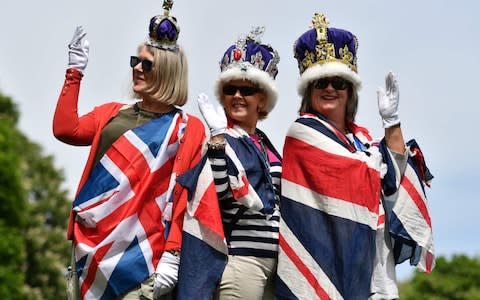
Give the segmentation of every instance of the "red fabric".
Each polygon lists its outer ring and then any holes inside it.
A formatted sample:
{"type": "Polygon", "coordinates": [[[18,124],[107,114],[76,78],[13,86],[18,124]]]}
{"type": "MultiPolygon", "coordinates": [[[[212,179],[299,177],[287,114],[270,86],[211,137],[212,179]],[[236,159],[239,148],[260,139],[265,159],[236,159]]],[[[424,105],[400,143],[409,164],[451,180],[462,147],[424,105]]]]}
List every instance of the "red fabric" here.
{"type": "MultiPolygon", "coordinates": [[[[82,116],[78,116],[78,98],[80,90],[80,82],[83,76],[78,70],[72,68],[66,71],[66,78],[58,100],[53,120],[53,134],[59,140],[70,145],[81,146],[92,146],[76,192],[76,195],[90,175],[102,130],[107,123],[118,114],[119,109],[127,105],[116,102],[111,102],[96,107],[90,112],[82,116]]],[[[190,167],[198,163],[201,157],[201,151],[205,136],[203,123],[196,117],[190,115],[186,130],[186,134],[182,137],[173,170],[178,176],[190,169],[190,167]]],[[[183,216],[185,211],[188,191],[177,184],[174,189],[173,214],[169,237],[166,243],[165,250],[177,250],[181,248],[181,242],[183,222],[183,216]]],[[[67,239],[73,239],[73,229],[75,217],[71,210],[67,233],[67,239]]]]}

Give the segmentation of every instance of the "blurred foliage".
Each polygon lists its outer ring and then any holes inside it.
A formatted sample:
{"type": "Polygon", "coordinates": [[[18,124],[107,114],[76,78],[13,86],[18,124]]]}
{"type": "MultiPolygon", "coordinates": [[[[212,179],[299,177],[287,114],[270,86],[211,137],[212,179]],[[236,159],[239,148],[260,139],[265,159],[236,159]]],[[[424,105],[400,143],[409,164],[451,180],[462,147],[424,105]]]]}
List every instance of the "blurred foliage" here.
{"type": "Polygon", "coordinates": [[[69,261],[70,244],[66,239],[66,228],[70,204],[67,198],[67,191],[60,188],[64,180],[62,171],[55,168],[52,156],[44,155],[41,146],[31,141],[17,129],[19,113],[12,99],[0,93],[0,187],[0,243],[0,299],[27,299],[32,300],[55,299],[66,299],[64,274],[66,265],[69,261]]]}
{"type": "Polygon", "coordinates": [[[480,300],[480,258],[476,257],[469,257],[465,255],[455,255],[450,259],[443,257],[437,257],[435,268],[432,273],[428,274],[416,271],[411,279],[400,284],[400,299],[446,300],[480,300]]]}

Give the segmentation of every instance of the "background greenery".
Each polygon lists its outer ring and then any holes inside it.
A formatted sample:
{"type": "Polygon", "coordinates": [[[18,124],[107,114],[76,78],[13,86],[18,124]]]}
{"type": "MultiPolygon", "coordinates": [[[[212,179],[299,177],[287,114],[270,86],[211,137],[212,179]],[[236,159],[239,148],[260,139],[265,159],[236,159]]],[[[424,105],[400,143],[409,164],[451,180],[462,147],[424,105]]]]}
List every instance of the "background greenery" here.
{"type": "MultiPolygon", "coordinates": [[[[18,130],[19,111],[11,98],[0,93],[0,263],[0,300],[21,299],[33,300],[50,299],[65,299],[65,268],[69,262],[70,252],[70,244],[66,239],[66,228],[70,206],[68,192],[61,187],[64,180],[62,170],[54,168],[54,158],[43,153],[42,146],[34,143],[18,130]]],[[[437,257],[435,270],[430,274],[415,272],[412,278],[400,284],[401,299],[454,300],[480,300],[480,258],[456,255],[451,258],[437,257]]]]}
{"type": "Polygon", "coordinates": [[[61,188],[64,178],[61,170],[55,169],[53,157],[43,154],[41,146],[31,141],[17,129],[17,124],[19,117],[19,112],[14,102],[8,97],[0,93],[0,263],[0,299],[4,300],[13,299],[66,299],[64,278],[65,268],[69,260],[70,250],[70,244],[66,239],[66,227],[70,205],[67,195],[67,191],[61,188]]]}

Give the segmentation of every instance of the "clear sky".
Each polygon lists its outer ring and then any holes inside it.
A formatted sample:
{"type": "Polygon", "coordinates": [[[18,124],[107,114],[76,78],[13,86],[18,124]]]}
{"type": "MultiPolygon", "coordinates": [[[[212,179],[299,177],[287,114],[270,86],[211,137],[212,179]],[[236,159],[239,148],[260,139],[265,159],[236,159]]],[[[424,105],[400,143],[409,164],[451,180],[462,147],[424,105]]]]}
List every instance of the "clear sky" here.
{"type": "MultiPolygon", "coordinates": [[[[267,28],[261,41],[271,44],[281,55],[277,79],[280,95],[277,105],[267,120],[259,124],[281,151],[288,126],[295,119],[300,101],[296,91],[298,72],[292,49],[294,40],[307,30],[314,11],[328,15],[331,26],[347,29],[356,34],[359,40],[358,60],[359,74],[363,82],[356,122],[370,129],[375,136],[381,137],[382,130],[376,102],[376,87],[384,85],[384,76],[391,69],[397,74],[400,87],[400,115],[405,138],[415,138],[422,148],[431,171],[435,176],[432,187],[427,192],[433,225],[436,253],[440,255],[464,254],[480,256],[479,219],[480,201],[475,185],[480,181],[479,139],[474,130],[480,109],[480,96],[475,88],[478,84],[480,36],[479,3],[469,0],[380,1],[376,0],[350,1],[281,1],[275,0],[211,1],[175,0],[172,12],[181,27],[179,42],[185,48],[189,61],[190,95],[185,110],[199,116],[195,95],[205,91],[214,99],[213,86],[219,72],[219,62],[225,50],[254,25],[262,25],[267,28]]],[[[113,100],[129,103],[130,77],[129,56],[135,54],[137,47],[147,36],[149,18],[162,12],[162,1],[124,1],[104,0],[67,1],[53,0],[45,1],[3,1],[0,5],[0,90],[18,103],[21,112],[20,127],[31,139],[43,145],[46,154],[54,155],[57,167],[64,169],[66,180],[65,186],[73,195],[85,162],[88,149],[66,145],[54,139],[51,129],[52,116],[63,81],[67,62],[67,47],[76,25],[84,25],[90,44],[90,58],[82,84],[79,105],[79,113],[86,113],[95,106],[113,100]]],[[[409,268],[401,265],[399,274],[409,274],[409,268]]]]}

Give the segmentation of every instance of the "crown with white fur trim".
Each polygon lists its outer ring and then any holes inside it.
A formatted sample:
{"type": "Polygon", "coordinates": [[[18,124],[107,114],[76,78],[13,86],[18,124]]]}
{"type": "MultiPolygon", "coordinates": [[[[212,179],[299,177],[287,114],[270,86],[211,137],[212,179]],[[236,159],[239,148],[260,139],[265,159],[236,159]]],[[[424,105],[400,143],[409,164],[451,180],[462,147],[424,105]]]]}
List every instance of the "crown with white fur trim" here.
{"type": "Polygon", "coordinates": [[[294,44],[294,57],[297,59],[300,76],[297,87],[298,93],[302,96],[310,83],[318,78],[337,76],[347,79],[354,85],[355,91],[361,87],[361,80],[357,73],[357,57],[358,41],[355,35],[346,30],[328,27],[329,22],[326,16],[322,14],[315,13],[311,26],[312,28],[300,36],[294,44]]]}
{"type": "Polygon", "coordinates": [[[217,98],[221,99],[223,86],[226,82],[239,79],[251,81],[259,86],[265,93],[268,99],[265,109],[267,114],[272,110],[276,103],[278,94],[275,82],[275,78],[278,73],[277,65],[280,59],[278,52],[269,45],[261,43],[260,38],[264,31],[264,27],[254,27],[248,35],[239,39],[236,44],[229,47],[224,54],[220,63],[220,68],[221,72],[216,84],[216,90],[217,98]]]}

